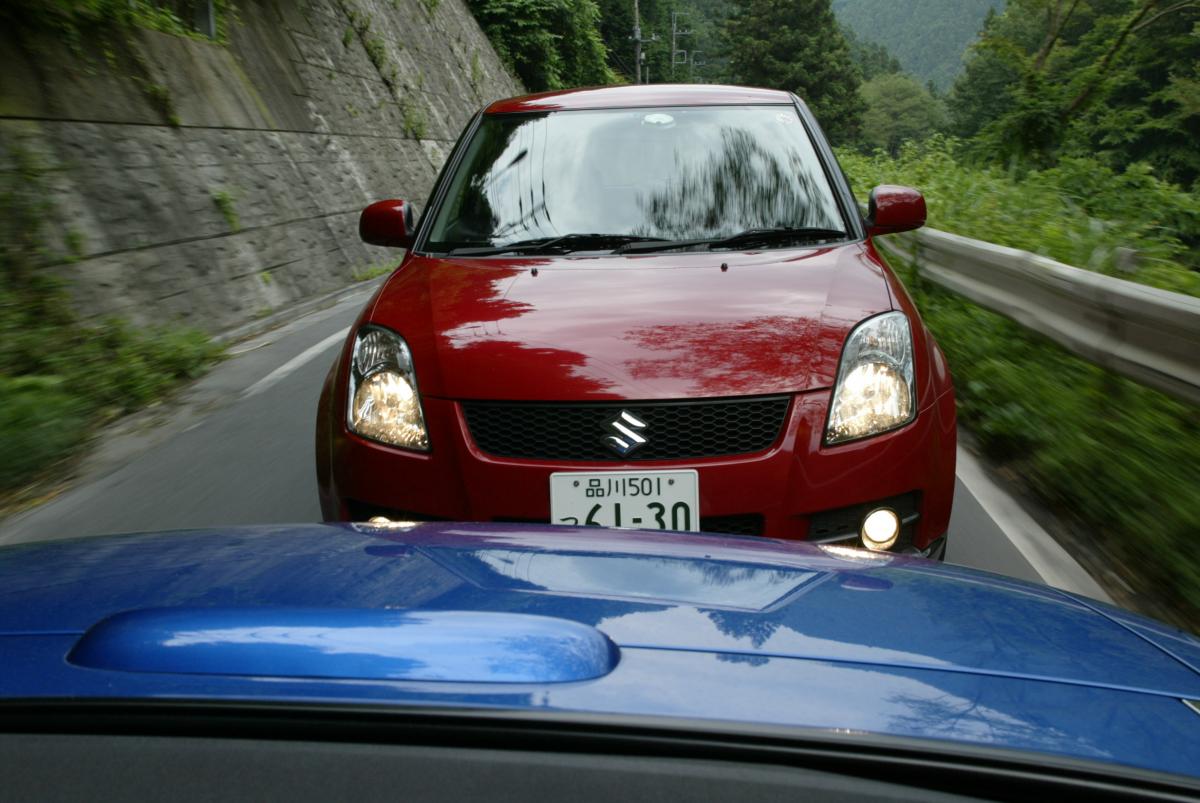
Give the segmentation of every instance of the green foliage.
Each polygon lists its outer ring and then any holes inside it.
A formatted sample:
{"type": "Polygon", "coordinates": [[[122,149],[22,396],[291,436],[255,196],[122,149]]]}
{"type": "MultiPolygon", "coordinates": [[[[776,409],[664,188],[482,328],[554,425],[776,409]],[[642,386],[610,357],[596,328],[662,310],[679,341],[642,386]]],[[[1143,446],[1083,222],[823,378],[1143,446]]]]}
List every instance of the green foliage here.
{"type": "Polygon", "coordinates": [[[67,229],[64,235],[64,244],[67,249],[67,256],[69,261],[74,261],[83,256],[85,248],[85,240],[83,234],[75,229],[67,229]]]}
{"type": "MultiPolygon", "coordinates": [[[[386,43],[381,37],[370,35],[374,19],[368,14],[360,11],[351,0],[339,0],[339,5],[350,21],[350,25],[343,34],[343,45],[348,47],[355,35],[359,38],[370,61],[390,91],[395,92],[398,85],[398,69],[388,55],[386,43]]],[[[347,108],[352,117],[358,117],[358,110],[349,104],[347,108]]]]}
{"type": "Polygon", "coordinates": [[[424,113],[408,96],[402,102],[400,106],[402,118],[402,128],[405,136],[414,139],[425,139],[427,123],[424,113]]]}
{"type": "Polygon", "coordinates": [[[468,0],[468,4],[500,57],[531,91],[613,83],[617,78],[606,62],[607,51],[599,33],[600,12],[594,0],[468,0]]]}
{"type": "Polygon", "coordinates": [[[14,487],[43,467],[70,452],[87,436],[88,424],[86,412],[77,397],[64,387],[65,381],[60,377],[31,376],[13,377],[0,375],[0,490],[14,487]]]}
{"type": "Polygon", "coordinates": [[[809,104],[832,141],[839,144],[854,141],[858,134],[865,105],[858,93],[859,79],[846,43],[830,9],[829,0],[736,0],[727,25],[730,53],[730,68],[737,83],[794,91],[809,104]],[[804,25],[796,25],[795,20],[804,20],[804,25]]]}
{"type": "MultiPolygon", "coordinates": [[[[959,415],[990,459],[1001,462],[1046,504],[1096,538],[1114,563],[1137,567],[1138,591],[1164,595],[1194,628],[1200,614],[1200,559],[1190,545],[1200,525],[1200,495],[1195,490],[1200,471],[1200,411],[1091,365],[1016,324],[920,279],[920,272],[898,266],[925,319],[946,353],[955,377],[959,415]]],[[[1197,254],[1185,245],[1200,234],[1200,211],[1193,196],[1156,178],[1148,166],[1139,163],[1119,174],[1093,158],[1069,157],[1052,168],[1020,174],[963,163],[961,144],[938,135],[923,145],[906,144],[897,159],[841,151],[838,158],[864,201],[869,188],[880,183],[911,184],[926,193],[931,225],[978,239],[1034,251],[1076,266],[1108,272],[1165,289],[1200,296],[1197,254]],[[1132,246],[1139,255],[1135,274],[1122,273],[1115,257],[1119,246],[1132,246]]]]}
{"type": "Polygon", "coordinates": [[[433,15],[440,5],[440,0],[421,0],[422,5],[428,14],[433,15]]]}
{"type": "Polygon", "coordinates": [[[234,196],[229,192],[225,190],[213,191],[211,196],[214,204],[225,220],[229,228],[232,232],[236,232],[240,230],[240,223],[238,214],[236,208],[234,196]]]}
{"type": "MultiPolygon", "coordinates": [[[[654,82],[711,82],[721,80],[728,74],[723,26],[729,13],[729,5],[723,0],[638,0],[643,42],[643,76],[654,82]],[[671,24],[673,12],[677,12],[676,30],[684,33],[675,40],[676,49],[682,51],[686,59],[685,63],[673,64],[671,56],[671,24]]],[[[600,12],[599,31],[608,51],[608,63],[624,82],[633,82],[636,74],[633,56],[634,46],[631,37],[634,25],[632,4],[627,0],[596,0],[600,12]]]]}
{"type": "Polygon", "coordinates": [[[914,75],[922,82],[931,82],[941,90],[948,88],[960,70],[962,54],[975,39],[987,14],[1003,5],[1004,0],[908,0],[904,3],[893,0],[833,0],[833,9],[840,22],[865,40],[881,43],[896,57],[903,68],[914,75]]]}
{"type": "MultiPolygon", "coordinates": [[[[74,49],[78,49],[83,37],[90,31],[98,29],[116,29],[138,27],[178,36],[208,39],[188,25],[166,4],[151,0],[24,0],[8,0],[0,11],[0,18],[7,17],[19,23],[58,31],[65,36],[74,49]]],[[[214,8],[218,41],[226,42],[229,22],[236,15],[232,0],[215,0],[214,8]]]]}
{"type": "Polygon", "coordinates": [[[1078,156],[1061,160],[1056,167],[1015,176],[997,168],[964,164],[961,143],[938,135],[922,145],[905,145],[896,160],[880,152],[871,157],[840,150],[839,160],[861,196],[878,183],[896,183],[914,186],[925,193],[931,226],[978,239],[1038,253],[1077,267],[1099,271],[1173,291],[1200,296],[1200,254],[1193,245],[1200,240],[1200,206],[1194,196],[1156,178],[1146,165],[1135,165],[1120,174],[1093,159],[1078,156]],[[1118,257],[1120,248],[1133,248],[1138,256],[1133,273],[1125,272],[1118,257]]]}
{"type": "Polygon", "coordinates": [[[386,51],[386,47],[382,39],[378,37],[371,37],[363,41],[364,48],[373,66],[382,73],[386,64],[387,55],[386,51]]]}
{"type": "Polygon", "coordinates": [[[1005,11],[988,19],[980,41],[969,54],[966,70],[956,84],[950,103],[957,134],[976,139],[974,151],[982,159],[1035,167],[1053,166],[1063,157],[1088,155],[1119,171],[1136,162],[1149,162],[1160,176],[1187,187],[1200,179],[1200,151],[1195,146],[1200,128],[1200,4],[1157,0],[1010,0],[1005,11]]]}
{"type": "Polygon", "coordinates": [[[1200,529],[1200,497],[1196,485],[1200,472],[1200,410],[1097,368],[1002,317],[921,281],[901,268],[926,323],[946,353],[955,378],[960,420],[972,431],[987,457],[1006,465],[1010,474],[1021,478],[1026,490],[1096,539],[1099,550],[1117,565],[1136,567],[1138,592],[1166,597],[1194,629],[1200,622],[1200,559],[1192,545],[1200,529]]]}
{"type": "Polygon", "coordinates": [[[385,275],[390,274],[397,266],[393,263],[376,263],[361,267],[352,271],[351,277],[354,282],[360,282],[367,281],[385,275]]]}
{"type": "Polygon", "coordinates": [[[136,79],[141,86],[144,94],[149,102],[160,114],[167,123],[173,127],[179,127],[181,122],[174,105],[169,89],[162,84],[152,83],[142,80],[136,79]]]}
{"type": "Polygon", "coordinates": [[[859,68],[864,80],[869,81],[878,76],[902,73],[903,67],[885,45],[868,39],[859,38],[853,29],[843,24],[840,27],[849,47],[852,59],[859,68]]]}
{"type": "Polygon", "coordinates": [[[944,129],[947,124],[947,116],[943,105],[915,80],[903,73],[880,74],[862,84],[860,91],[867,108],[863,117],[862,142],[870,148],[883,150],[892,155],[898,154],[901,145],[907,141],[921,141],[944,129]]]}
{"type": "Polygon", "coordinates": [[[181,379],[198,375],[220,352],[204,334],[192,330],[170,329],[138,330],[120,321],[82,322],[76,317],[64,286],[47,271],[46,264],[63,261],[63,255],[49,249],[42,228],[50,212],[44,180],[46,169],[19,149],[8,154],[14,166],[0,173],[0,491],[6,492],[28,481],[33,475],[78,450],[94,427],[110,416],[134,409],[161,396],[181,379]]]}
{"type": "Polygon", "coordinates": [[[470,64],[470,83],[473,89],[478,93],[483,77],[483,72],[478,52],[473,50],[471,57],[470,64]]]}

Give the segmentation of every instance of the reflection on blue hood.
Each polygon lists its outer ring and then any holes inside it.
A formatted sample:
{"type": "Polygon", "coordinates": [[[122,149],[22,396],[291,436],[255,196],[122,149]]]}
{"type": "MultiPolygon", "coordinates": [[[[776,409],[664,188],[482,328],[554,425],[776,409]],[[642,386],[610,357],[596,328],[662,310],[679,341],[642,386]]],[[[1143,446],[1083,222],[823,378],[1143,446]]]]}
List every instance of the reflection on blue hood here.
{"type": "Polygon", "coordinates": [[[415,526],[299,526],[112,537],[22,545],[0,551],[0,696],[167,696],[479,705],[708,718],[951,739],[1068,754],[1192,774],[1200,767],[1200,717],[1181,701],[1200,698],[1200,642],[1168,627],[1054,590],[934,562],[760,539],[529,526],[428,524],[415,526]]]}

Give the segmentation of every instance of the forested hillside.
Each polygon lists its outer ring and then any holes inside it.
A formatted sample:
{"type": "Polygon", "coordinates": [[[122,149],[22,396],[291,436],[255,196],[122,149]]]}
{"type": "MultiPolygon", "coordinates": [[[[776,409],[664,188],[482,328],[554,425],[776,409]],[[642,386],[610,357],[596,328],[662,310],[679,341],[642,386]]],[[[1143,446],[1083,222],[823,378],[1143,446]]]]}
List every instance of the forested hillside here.
{"type": "Polygon", "coordinates": [[[961,69],[963,54],[975,39],[990,9],[1000,11],[1005,0],[833,0],[832,7],[839,20],[864,40],[881,42],[898,60],[904,69],[919,78],[922,83],[931,81],[941,90],[948,89],[961,69]]]}

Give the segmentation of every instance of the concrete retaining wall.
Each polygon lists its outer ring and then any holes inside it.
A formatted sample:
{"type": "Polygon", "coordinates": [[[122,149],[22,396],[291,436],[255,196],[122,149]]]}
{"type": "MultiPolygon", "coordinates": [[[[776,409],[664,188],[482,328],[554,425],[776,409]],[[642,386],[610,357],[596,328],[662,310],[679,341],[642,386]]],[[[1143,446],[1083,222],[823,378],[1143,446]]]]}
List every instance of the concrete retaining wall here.
{"type": "Polygon", "coordinates": [[[487,101],[523,91],[501,64],[462,0],[313,0],[306,2],[242,0],[227,45],[140,30],[97,38],[74,49],[47,32],[0,33],[0,169],[12,170],[18,152],[44,166],[49,208],[48,245],[52,253],[78,255],[51,268],[68,280],[84,317],[118,315],[139,324],[180,323],[216,332],[246,322],[281,305],[338,287],[368,265],[397,261],[397,252],[363,245],[357,238],[357,213],[372,200],[399,196],[423,204],[448,150],[471,115],[487,101]]]}

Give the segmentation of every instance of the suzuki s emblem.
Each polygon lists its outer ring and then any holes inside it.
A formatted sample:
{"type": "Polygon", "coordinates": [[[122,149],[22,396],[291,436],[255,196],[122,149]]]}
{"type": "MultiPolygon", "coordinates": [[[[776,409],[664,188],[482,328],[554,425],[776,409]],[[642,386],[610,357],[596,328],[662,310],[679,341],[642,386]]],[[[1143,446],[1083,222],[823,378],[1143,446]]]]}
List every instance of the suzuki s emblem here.
{"type": "Polygon", "coordinates": [[[606,424],[606,428],[614,432],[604,438],[604,443],[621,457],[627,456],[647,442],[647,439],[639,432],[648,426],[642,421],[623,409],[618,416],[606,424]]]}

